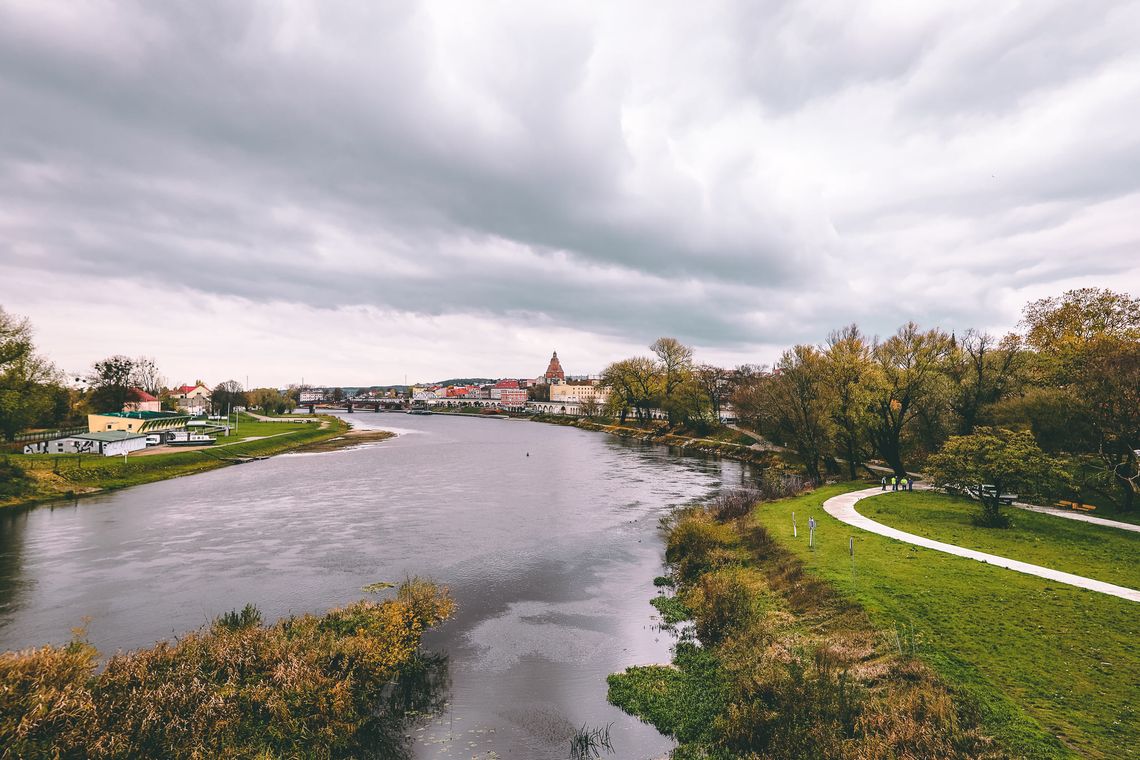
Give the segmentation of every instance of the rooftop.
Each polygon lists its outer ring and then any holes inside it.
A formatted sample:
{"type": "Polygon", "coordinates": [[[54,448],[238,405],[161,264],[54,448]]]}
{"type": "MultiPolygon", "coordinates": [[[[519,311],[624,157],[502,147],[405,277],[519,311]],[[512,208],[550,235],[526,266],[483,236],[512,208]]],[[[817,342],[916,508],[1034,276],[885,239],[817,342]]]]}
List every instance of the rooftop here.
{"type": "Polygon", "coordinates": [[[146,391],[138,388],[131,388],[128,392],[129,401],[138,402],[154,402],[159,400],[159,399],[146,391]]]}
{"type": "Polygon", "coordinates": [[[145,435],[126,431],[101,431],[101,432],[78,434],[70,437],[72,438],[102,442],[114,442],[129,439],[146,437],[145,435]]]}
{"type": "Polygon", "coordinates": [[[130,412],[112,412],[102,413],[97,416],[124,418],[146,420],[189,417],[189,415],[172,412],[132,411],[130,412]]]}

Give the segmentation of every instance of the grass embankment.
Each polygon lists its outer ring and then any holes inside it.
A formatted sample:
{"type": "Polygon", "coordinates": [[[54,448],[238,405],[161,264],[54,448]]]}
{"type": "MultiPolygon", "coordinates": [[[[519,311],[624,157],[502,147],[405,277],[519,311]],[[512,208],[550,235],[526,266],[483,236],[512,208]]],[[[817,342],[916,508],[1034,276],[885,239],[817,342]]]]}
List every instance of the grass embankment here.
{"type": "Polygon", "coordinates": [[[694,625],[677,646],[673,666],[635,667],[609,678],[611,702],[648,721],[680,741],[673,758],[765,758],[771,760],[799,758],[995,758],[1007,756],[977,729],[976,714],[955,702],[930,669],[915,657],[908,636],[886,637],[865,613],[822,582],[804,574],[802,562],[772,540],[770,533],[747,518],[720,524],[706,510],[689,510],[671,528],[667,551],[678,593],[654,601],[667,622],[690,616],[694,625]]]}
{"type": "MultiPolygon", "coordinates": [[[[919,654],[967,701],[978,706],[985,727],[1006,746],[1028,758],[1079,756],[1091,758],[1140,757],[1140,607],[1136,603],[906,544],[852,529],[827,515],[820,506],[827,498],[860,485],[830,486],[800,497],[759,505],[752,519],[804,563],[806,569],[864,608],[877,626],[889,630],[901,625],[914,632],[919,654]],[[809,550],[802,527],[810,515],[818,521],[815,550],[809,550]],[[792,539],[791,512],[800,520],[800,538],[792,539]],[[854,564],[848,553],[848,536],[856,538],[854,564]],[[1049,740],[1060,736],[1063,747],[1049,740]]],[[[939,498],[909,493],[887,495],[860,502],[860,511],[897,527],[947,540],[956,535],[964,544],[1005,556],[1046,565],[1056,560],[1065,569],[1111,580],[1134,577],[1137,555],[1131,534],[1110,537],[1100,528],[1048,516],[1012,511],[1014,529],[986,531],[961,523],[968,505],[953,506],[939,498]],[[1064,548],[1049,546],[1052,537],[1064,534],[1064,548]],[[1133,567],[1115,567],[1112,556],[1133,567]],[[1103,539],[1104,556],[1095,547],[1103,539]]]]}
{"type": "Polygon", "coordinates": [[[1014,508],[1003,508],[1002,512],[1013,521],[1012,529],[993,529],[975,526],[971,519],[980,511],[976,502],[932,492],[889,493],[861,501],[858,508],[861,514],[895,528],[943,542],[1019,560],[1131,588],[1140,589],[1140,535],[1114,528],[1094,525],[1014,508]]]}
{"type": "Polygon", "coordinates": [[[265,627],[253,606],[223,615],[208,627],[152,648],[113,655],[100,670],[98,652],[80,638],[65,646],[0,654],[0,758],[42,758],[231,757],[235,758],[334,757],[408,757],[409,723],[438,710],[445,697],[440,686],[446,679],[446,663],[419,654],[422,633],[451,616],[455,605],[445,590],[425,581],[409,580],[398,589],[395,599],[381,602],[362,601],[320,616],[292,616],[265,627]]]}
{"type": "Polygon", "coordinates": [[[268,426],[271,434],[252,440],[244,440],[249,436],[257,435],[243,425],[240,437],[231,436],[232,441],[207,448],[124,458],[86,455],[19,455],[10,457],[10,462],[23,471],[28,480],[18,494],[0,498],[0,507],[40,502],[107,491],[205,471],[225,466],[243,458],[269,456],[298,449],[343,435],[351,428],[339,418],[328,416],[319,425],[313,423],[290,425],[283,430],[285,423],[247,423],[268,426]]]}

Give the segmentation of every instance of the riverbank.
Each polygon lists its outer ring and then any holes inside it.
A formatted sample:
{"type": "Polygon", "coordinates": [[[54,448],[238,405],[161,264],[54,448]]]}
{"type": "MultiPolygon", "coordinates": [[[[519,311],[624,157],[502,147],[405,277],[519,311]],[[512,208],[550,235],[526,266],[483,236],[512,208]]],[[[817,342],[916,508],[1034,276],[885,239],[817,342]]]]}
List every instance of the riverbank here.
{"type": "MultiPolygon", "coordinates": [[[[292,426],[284,432],[243,438],[233,435],[225,442],[213,446],[125,457],[100,457],[88,455],[10,455],[7,466],[17,468],[9,476],[6,489],[0,497],[0,508],[25,506],[65,499],[72,499],[216,469],[283,453],[303,450],[330,440],[348,436],[352,431],[350,424],[337,417],[326,414],[319,423],[292,426]]],[[[355,445],[358,441],[350,441],[344,445],[355,445]]]]}
{"type": "Polygon", "coordinates": [[[876,757],[1004,758],[1012,757],[984,733],[976,710],[958,699],[918,654],[914,631],[902,625],[887,633],[860,607],[851,603],[826,583],[805,573],[805,565],[750,516],[720,521],[711,511],[694,507],[679,513],[668,527],[667,556],[672,574],[657,581],[674,592],[654,599],[666,627],[680,635],[672,665],[630,668],[609,678],[609,700],[679,740],[675,758],[725,758],[756,755],[774,759],[876,757]]]}
{"type": "Polygon", "coordinates": [[[700,436],[683,431],[672,430],[663,423],[642,427],[610,421],[555,415],[534,415],[528,419],[538,422],[575,427],[585,430],[605,433],[627,439],[660,444],[679,449],[684,453],[696,453],[715,456],[768,467],[791,464],[787,453],[746,443],[747,437],[727,427],[718,428],[712,435],[700,436]]]}
{"type": "Polygon", "coordinates": [[[406,756],[413,741],[411,727],[424,722],[445,706],[446,659],[424,655],[419,648],[423,633],[454,615],[455,605],[445,587],[412,578],[397,588],[394,598],[379,602],[363,600],[321,615],[293,615],[263,626],[260,612],[251,605],[219,616],[209,626],[148,648],[116,653],[104,662],[80,632],[70,644],[0,654],[0,691],[6,699],[0,714],[0,744],[3,757],[293,757],[406,756]]]}
{"type": "Polygon", "coordinates": [[[303,452],[328,452],[346,449],[368,444],[380,442],[394,438],[397,434],[383,430],[367,430],[354,428],[337,437],[304,445],[299,450],[303,452]]]}
{"type": "MultiPolygon", "coordinates": [[[[881,695],[895,694],[893,680],[899,673],[926,686],[891,709],[905,725],[879,724],[864,717],[845,724],[827,705],[809,707],[832,721],[829,731],[856,746],[873,732],[906,735],[907,711],[923,701],[935,706],[934,727],[948,714],[984,757],[1051,758],[1111,758],[1135,756],[1140,739],[1133,716],[1140,694],[1135,603],[852,529],[821,509],[825,500],[866,485],[848,482],[757,505],[745,518],[721,524],[706,514],[687,517],[671,527],[668,554],[678,592],[654,604],[674,619],[690,619],[704,648],[694,652],[682,637],[672,671],[632,669],[611,679],[611,699],[693,746],[739,747],[743,729],[750,741],[791,728],[755,719],[776,700],[835,691],[826,667],[847,673],[853,692],[876,716],[881,695]],[[678,706],[697,694],[715,696],[695,718],[678,706]],[[838,657],[821,671],[812,654],[838,657]],[[805,527],[809,517],[817,522],[811,547],[805,527]]],[[[866,510],[881,519],[967,545],[994,549],[1016,559],[1051,563],[1124,582],[1136,577],[1127,567],[1137,554],[1129,536],[1108,533],[1111,529],[1036,515],[1017,516],[1018,524],[1008,531],[982,530],[969,523],[973,504],[945,496],[907,492],[871,499],[866,510]]],[[[899,757],[961,757],[948,750],[903,753],[899,757]]],[[[802,756],[862,756],[855,753],[833,755],[813,747],[802,756]]]]}

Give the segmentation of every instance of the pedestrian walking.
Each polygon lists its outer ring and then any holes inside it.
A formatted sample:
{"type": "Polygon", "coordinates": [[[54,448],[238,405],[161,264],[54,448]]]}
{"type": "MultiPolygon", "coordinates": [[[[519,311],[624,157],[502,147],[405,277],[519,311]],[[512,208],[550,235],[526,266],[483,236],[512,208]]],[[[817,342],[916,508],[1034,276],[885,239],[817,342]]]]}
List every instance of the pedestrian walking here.
{"type": "Polygon", "coordinates": [[[882,491],[886,491],[887,487],[887,480],[886,476],[883,476],[881,480],[882,491]]]}
{"type": "Polygon", "coordinates": [[[907,486],[909,491],[913,491],[913,479],[909,479],[908,482],[907,486]]]}
{"type": "Polygon", "coordinates": [[[898,480],[897,476],[891,476],[891,482],[892,490],[897,492],[898,488],[898,480]]]}
{"type": "Polygon", "coordinates": [[[908,477],[902,477],[900,482],[901,490],[907,490],[908,484],[908,477]]]}

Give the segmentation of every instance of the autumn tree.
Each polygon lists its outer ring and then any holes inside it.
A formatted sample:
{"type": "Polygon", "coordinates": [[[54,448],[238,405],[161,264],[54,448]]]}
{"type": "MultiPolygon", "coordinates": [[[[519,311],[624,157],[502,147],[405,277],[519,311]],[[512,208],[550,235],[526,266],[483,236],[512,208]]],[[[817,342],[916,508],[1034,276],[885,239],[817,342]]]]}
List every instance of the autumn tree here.
{"type": "Polygon", "coordinates": [[[903,444],[903,434],[913,427],[920,413],[946,396],[949,386],[946,370],[952,347],[950,336],[938,329],[923,331],[911,321],[899,329],[896,334],[874,346],[872,352],[872,372],[869,377],[870,415],[869,433],[875,448],[896,474],[905,475],[903,444]]]}
{"type": "Polygon", "coordinates": [[[89,403],[95,412],[120,412],[127,401],[135,368],[135,360],[123,355],[115,355],[94,363],[87,379],[91,389],[89,403]]]}
{"type": "Polygon", "coordinates": [[[675,423],[679,417],[684,416],[683,406],[677,402],[678,389],[689,380],[692,370],[692,349],[674,338],[662,337],[649,346],[657,358],[659,363],[659,374],[660,406],[667,414],[670,424],[675,423]]]}
{"type": "Polygon", "coordinates": [[[1127,512],[1135,509],[1137,492],[1140,488],[1140,465],[1137,454],[1140,449],[1140,341],[1104,336],[1090,344],[1080,365],[1079,392],[1085,403],[1089,423],[1096,438],[1096,452],[1111,483],[1119,490],[1121,508],[1127,512]]]}
{"type": "Polygon", "coordinates": [[[702,364],[695,367],[692,374],[694,381],[700,389],[708,405],[714,420],[720,419],[722,409],[729,399],[732,389],[729,370],[708,364],[702,364]]]}
{"type": "Polygon", "coordinates": [[[948,364],[948,371],[955,386],[950,403],[957,419],[957,431],[961,436],[972,432],[984,411],[1018,391],[1023,382],[1023,373],[1027,358],[1018,336],[1011,334],[999,341],[989,334],[970,329],[957,344],[948,364]]]}
{"type": "Polygon", "coordinates": [[[649,411],[658,401],[661,395],[660,386],[660,375],[657,363],[648,357],[633,357],[610,364],[602,373],[601,384],[611,389],[610,397],[607,402],[611,413],[624,423],[631,410],[640,422],[649,418],[649,411]]]}
{"type": "Polygon", "coordinates": [[[1064,470],[1057,461],[1042,451],[1029,431],[1013,431],[999,428],[979,427],[969,435],[949,437],[941,451],[927,459],[925,469],[935,486],[960,491],[967,488],[976,489],[983,512],[975,522],[986,527],[1008,527],[1008,518],[999,512],[1002,495],[1012,491],[1022,494],[1046,494],[1066,480],[1064,470]]]}
{"type": "Polygon", "coordinates": [[[248,400],[241,384],[235,380],[229,380],[218,384],[211,392],[210,401],[210,406],[212,414],[227,414],[234,409],[248,406],[248,400]]]}
{"type": "Polygon", "coordinates": [[[1040,299],[1024,307],[1021,323],[1025,330],[1026,343],[1038,354],[1041,379],[1052,384],[1063,384],[1071,381],[1080,356],[1091,341],[1103,337],[1125,340],[1140,340],[1140,299],[1106,289],[1084,288],[1067,291],[1062,296],[1040,299]]]}
{"type": "Polygon", "coordinates": [[[130,380],[130,385],[153,395],[158,396],[167,385],[167,381],[158,368],[156,361],[152,357],[140,356],[133,360],[133,365],[130,380]]]}
{"type": "Polygon", "coordinates": [[[830,415],[831,401],[831,389],[828,381],[823,354],[813,346],[798,345],[784,353],[776,365],[774,372],[757,382],[757,391],[763,402],[758,412],[762,431],[795,450],[801,457],[808,477],[817,481],[822,478],[821,461],[831,450],[833,425],[830,415]]]}
{"type": "Polygon", "coordinates": [[[16,434],[29,427],[53,425],[67,417],[70,410],[68,391],[62,384],[62,376],[52,363],[39,355],[34,348],[32,327],[28,321],[10,314],[0,307],[0,435],[10,442],[16,434]]]}
{"type": "Polygon", "coordinates": [[[863,461],[863,453],[869,440],[868,428],[870,420],[870,397],[868,381],[872,371],[871,346],[856,324],[852,324],[830,334],[823,358],[823,369],[831,391],[829,412],[838,449],[847,463],[848,478],[854,480],[863,461]]]}

